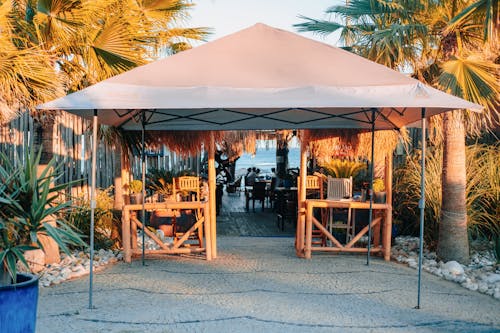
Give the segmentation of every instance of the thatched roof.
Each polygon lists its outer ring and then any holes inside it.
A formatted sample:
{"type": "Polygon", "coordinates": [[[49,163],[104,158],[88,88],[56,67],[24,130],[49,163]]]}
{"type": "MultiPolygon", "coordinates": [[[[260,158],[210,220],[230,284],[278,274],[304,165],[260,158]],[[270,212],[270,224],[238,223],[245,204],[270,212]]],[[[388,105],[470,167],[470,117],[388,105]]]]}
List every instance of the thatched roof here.
{"type": "MultiPolygon", "coordinates": [[[[311,153],[320,160],[335,157],[360,157],[369,158],[371,146],[371,133],[365,130],[343,129],[321,129],[317,130],[298,130],[300,142],[309,146],[311,153]]],[[[215,141],[219,148],[224,151],[230,159],[238,157],[244,152],[254,154],[256,150],[256,140],[273,140],[278,138],[290,140],[294,132],[290,130],[281,130],[279,131],[214,131],[215,141]]],[[[164,145],[170,150],[182,155],[190,155],[198,152],[209,144],[211,131],[146,131],[145,140],[148,148],[153,149],[158,148],[164,145]]],[[[394,150],[398,141],[399,131],[376,131],[375,136],[375,145],[376,159],[383,158],[394,150]]],[[[139,143],[141,139],[141,133],[137,131],[126,131],[127,141],[139,143]]]]}
{"type": "MultiPolygon", "coordinates": [[[[371,132],[364,130],[342,129],[326,130],[304,130],[301,134],[301,142],[309,145],[310,150],[312,155],[316,157],[320,162],[329,160],[332,158],[361,158],[370,159],[371,155],[371,132]]],[[[375,159],[376,163],[384,160],[385,156],[393,152],[400,138],[400,132],[396,131],[389,130],[385,131],[375,131],[375,159]]]]}

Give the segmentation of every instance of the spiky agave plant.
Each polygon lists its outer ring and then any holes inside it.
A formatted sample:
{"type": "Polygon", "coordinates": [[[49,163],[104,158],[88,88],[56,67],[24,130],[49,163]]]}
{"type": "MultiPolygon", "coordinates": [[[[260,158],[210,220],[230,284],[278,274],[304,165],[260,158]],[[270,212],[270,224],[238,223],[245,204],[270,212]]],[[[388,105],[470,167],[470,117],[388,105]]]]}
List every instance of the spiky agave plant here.
{"type": "Polygon", "coordinates": [[[39,248],[43,248],[39,235],[49,235],[65,253],[70,254],[69,245],[81,246],[85,244],[78,233],[63,220],[61,213],[71,207],[71,201],[61,202],[58,194],[68,187],[71,183],[54,184],[61,174],[61,167],[53,158],[44,168],[40,164],[41,151],[37,154],[32,150],[26,150],[23,159],[17,157],[13,162],[4,154],[0,152],[0,259],[4,267],[0,271],[1,283],[8,284],[16,281],[17,269],[16,265],[18,261],[28,268],[28,264],[24,256],[25,251],[39,248]],[[49,222],[55,222],[56,226],[49,222]]]}

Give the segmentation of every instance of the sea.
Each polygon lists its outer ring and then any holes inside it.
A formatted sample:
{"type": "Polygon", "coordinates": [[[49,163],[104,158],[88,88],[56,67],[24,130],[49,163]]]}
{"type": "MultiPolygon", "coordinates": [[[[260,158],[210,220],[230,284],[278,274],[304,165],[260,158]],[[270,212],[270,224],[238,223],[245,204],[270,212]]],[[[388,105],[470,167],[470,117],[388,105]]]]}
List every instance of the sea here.
{"type": "MultiPolygon", "coordinates": [[[[244,153],[236,162],[235,168],[236,172],[236,177],[244,175],[249,167],[253,167],[257,168],[261,170],[260,174],[265,176],[271,173],[271,169],[276,167],[276,147],[270,147],[268,148],[257,148],[255,155],[248,154],[244,153]]],[[[288,156],[289,162],[289,168],[298,168],[300,164],[300,147],[290,147],[288,156]]]]}

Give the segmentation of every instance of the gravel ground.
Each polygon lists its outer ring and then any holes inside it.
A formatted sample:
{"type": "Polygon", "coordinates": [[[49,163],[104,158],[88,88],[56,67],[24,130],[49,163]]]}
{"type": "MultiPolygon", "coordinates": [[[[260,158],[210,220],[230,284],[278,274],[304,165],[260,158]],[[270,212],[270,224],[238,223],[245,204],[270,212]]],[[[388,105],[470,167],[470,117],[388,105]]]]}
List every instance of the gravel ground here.
{"type": "Polygon", "coordinates": [[[402,265],[373,258],[369,267],[365,265],[367,257],[360,255],[313,254],[312,260],[296,258],[292,238],[260,237],[218,237],[219,257],[211,263],[196,257],[174,256],[147,259],[144,268],[138,259],[129,264],[121,262],[94,275],[94,309],[88,310],[88,277],[41,289],[39,303],[37,332],[122,332],[222,332],[479,332],[500,332],[500,302],[489,296],[467,290],[458,285],[424,272],[422,284],[422,309],[415,310],[417,280],[416,271],[402,265]]]}

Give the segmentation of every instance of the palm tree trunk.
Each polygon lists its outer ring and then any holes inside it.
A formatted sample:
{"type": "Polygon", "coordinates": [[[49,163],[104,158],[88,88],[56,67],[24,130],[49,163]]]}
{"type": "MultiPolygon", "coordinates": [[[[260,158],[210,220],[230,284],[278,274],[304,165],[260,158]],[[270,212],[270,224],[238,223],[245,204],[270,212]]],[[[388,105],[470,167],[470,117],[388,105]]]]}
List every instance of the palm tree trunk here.
{"type": "Polygon", "coordinates": [[[465,264],[469,263],[469,247],[467,229],[466,194],[465,132],[462,116],[459,111],[445,113],[443,123],[444,140],[443,163],[442,194],[442,205],[437,252],[438,257],[446,262],[452,260],[465,264]]]}

